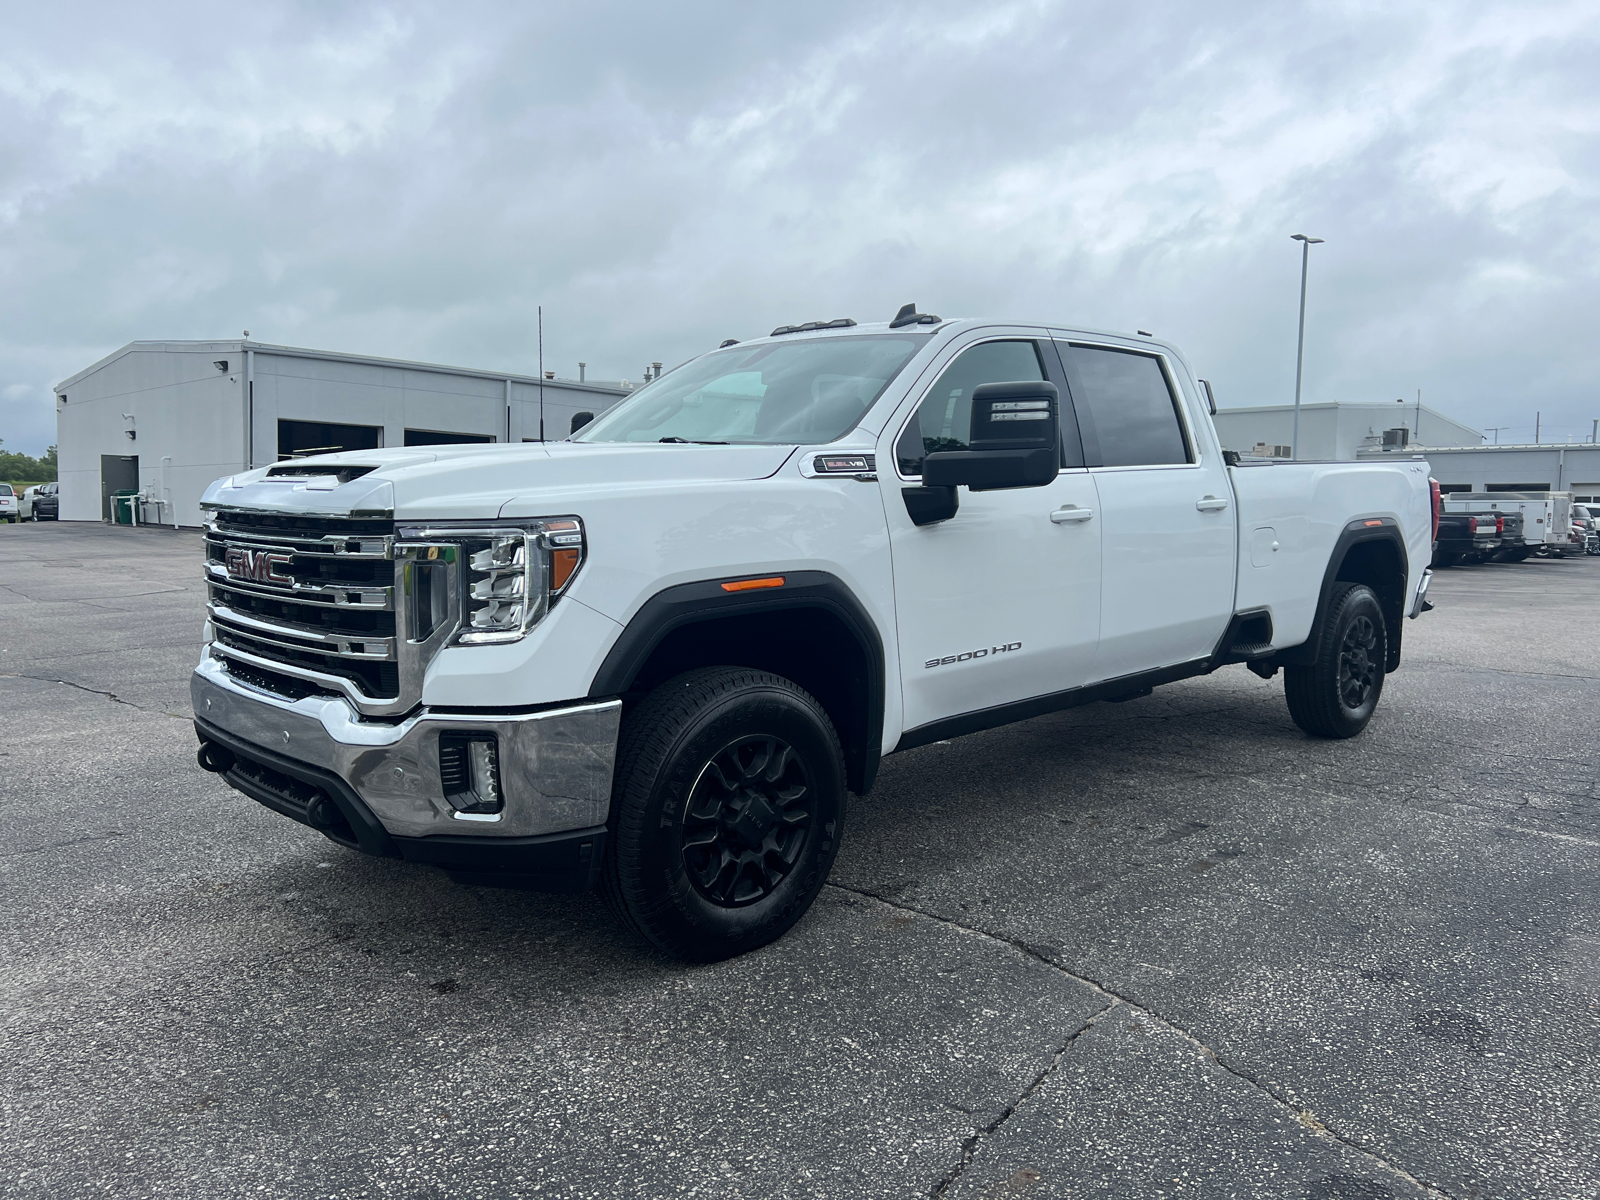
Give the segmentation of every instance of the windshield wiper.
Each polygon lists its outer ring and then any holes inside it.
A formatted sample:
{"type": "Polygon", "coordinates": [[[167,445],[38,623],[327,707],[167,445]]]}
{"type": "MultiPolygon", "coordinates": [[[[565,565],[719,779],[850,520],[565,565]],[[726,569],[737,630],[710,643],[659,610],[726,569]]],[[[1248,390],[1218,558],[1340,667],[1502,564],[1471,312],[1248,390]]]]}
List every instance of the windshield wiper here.
{"type": "Polygon", "coordinates": [[[669,436],[658,439],[659,443],[689,444],[712,445],[727,445],[732,443],[725,441],[715,441],[693,440],[675,436],[669,436]]]}

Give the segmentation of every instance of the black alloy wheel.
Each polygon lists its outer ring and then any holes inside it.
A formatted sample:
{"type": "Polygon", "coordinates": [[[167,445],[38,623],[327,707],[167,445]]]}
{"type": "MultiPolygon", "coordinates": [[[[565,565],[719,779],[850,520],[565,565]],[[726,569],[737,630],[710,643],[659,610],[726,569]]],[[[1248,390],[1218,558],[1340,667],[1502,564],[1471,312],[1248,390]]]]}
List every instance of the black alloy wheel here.
{"type": "Polygon", "coordinates": [[[814,818],[815,796],[804,761],[789,743],[770,734],[739,738],[711,757],[690,794],[680,828],[683,864],[690,882],[710,903],[729,908],[746,906],[767,897],[794,868],[814,818]]]}
{"type": "Polygon", "coordinates": [[[744,667],[709,667],[686,672],[657,686],[624,716],[619,738],[602,880],[603,898],[622,920],[669,954],[696,961],[717,961],[755,949],[781,936],[805,913],[822,888],[837,852],[848,798],[843,753],[831,720],[816,699],[789,679],[744,667]]]}
{"type": "Polygon", "coordinates": [[[1377,595],[1365,584],[1343,582],[1335,585],[1330,595],[1326,614],[1316,635],[1316,659],[1311,665],[1285,667],[1285,696],[1293,722],[1310,735],[1327,738],[1348,738],[1357,735],[1369,724],[1381,695],[1387,666],[1388,650],[1387,627],[1377,595]]]}
{"type": "Polygon", "coordinates": [[[1375,657],[1383,644],[1371,615],[1359,612],[1347,626],[1339,650],[1338,685],[1341,702],[1347,711],[1358,711],[1365,707],[1379,683],[1384,665],[1375,657]]]}

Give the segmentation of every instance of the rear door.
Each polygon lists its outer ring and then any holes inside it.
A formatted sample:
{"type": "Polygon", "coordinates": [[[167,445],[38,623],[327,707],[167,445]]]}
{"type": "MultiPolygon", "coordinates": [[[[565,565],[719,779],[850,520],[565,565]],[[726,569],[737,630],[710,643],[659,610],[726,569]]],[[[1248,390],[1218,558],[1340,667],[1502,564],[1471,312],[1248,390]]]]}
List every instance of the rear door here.
{"type": "Polygon", "coordinates": [[[1100,637],[1090,683],[1205,658],[1214,651],[1232,616],[1236,581],[1236,539],[1231,487],[1219,451],[1198,437],[1197,416],[1186,408],[1173,366],[1159,353],[1060,336],[1056,343],[1071,386],[1090,470],[1099,498],[1102,573],[1100,637]]]}
{"type": "Polygon", "coordinates": [[[1092,668],[1100,616],[1100,534],[1095,484],[1085,467],[1068,389],[1048,339],[976,333],[948,348],[927,374],[934,380],[917,398],[916,408],[886,428],[878,459],[893,559],[905,729],[1079,686],[1092,668]],[[1053,483],[1039,487],[974,492],[960,488],[958,513],[949,520],[919,527],[911,522],[901,490],[920,486],[922,457],[933,450],[963,448],[970,432],[971,391],[979,384],[1047,379],[1057,383],[1062,398],[1063,468],[1053,483]]]}

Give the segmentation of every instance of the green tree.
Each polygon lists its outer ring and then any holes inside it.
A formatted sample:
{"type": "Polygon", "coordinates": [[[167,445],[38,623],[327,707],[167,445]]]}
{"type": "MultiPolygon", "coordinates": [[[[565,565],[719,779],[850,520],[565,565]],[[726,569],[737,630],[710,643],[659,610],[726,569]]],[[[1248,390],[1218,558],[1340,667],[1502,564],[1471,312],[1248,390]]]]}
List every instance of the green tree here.
{"type": "Polygon", "coordinates": [[[52,445],[40,459],[24,454],[4,451],[4,440],[0,438],[0,481],[29,483],[52,482],[57,479],[57,447],[52,445]]]}

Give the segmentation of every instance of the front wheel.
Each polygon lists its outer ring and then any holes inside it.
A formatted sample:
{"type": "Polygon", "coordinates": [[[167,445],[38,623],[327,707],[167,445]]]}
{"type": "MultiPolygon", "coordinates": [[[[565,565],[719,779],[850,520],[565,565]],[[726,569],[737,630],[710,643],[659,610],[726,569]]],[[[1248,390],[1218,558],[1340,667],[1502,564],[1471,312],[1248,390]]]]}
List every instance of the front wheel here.
{"type": "Polygon", "coordinates": [[[838,848],[846,807],[845,767],[839,739],[825,711],[806,691],[783,677],[746,668],[718,667],[693,670],[659,685],[625,718],[620,738],[602,890],[611,909],[668,954],[696,961],[717,961],[760,947],[780,937],[808,910],[828,876],[838,848]]]}
{"type": "Polygon", "coordinates": [[[1328,738],[1350,738],[1360,733],[1372,718],[1383,688],[1387,656],[1387,633],[1381,605],[1369,586],[1353,583],[1335,584],[1312,665],[1285,668],[1285,694],[1292,719],[1302,730],[1314,736],[1328,738]]]}

